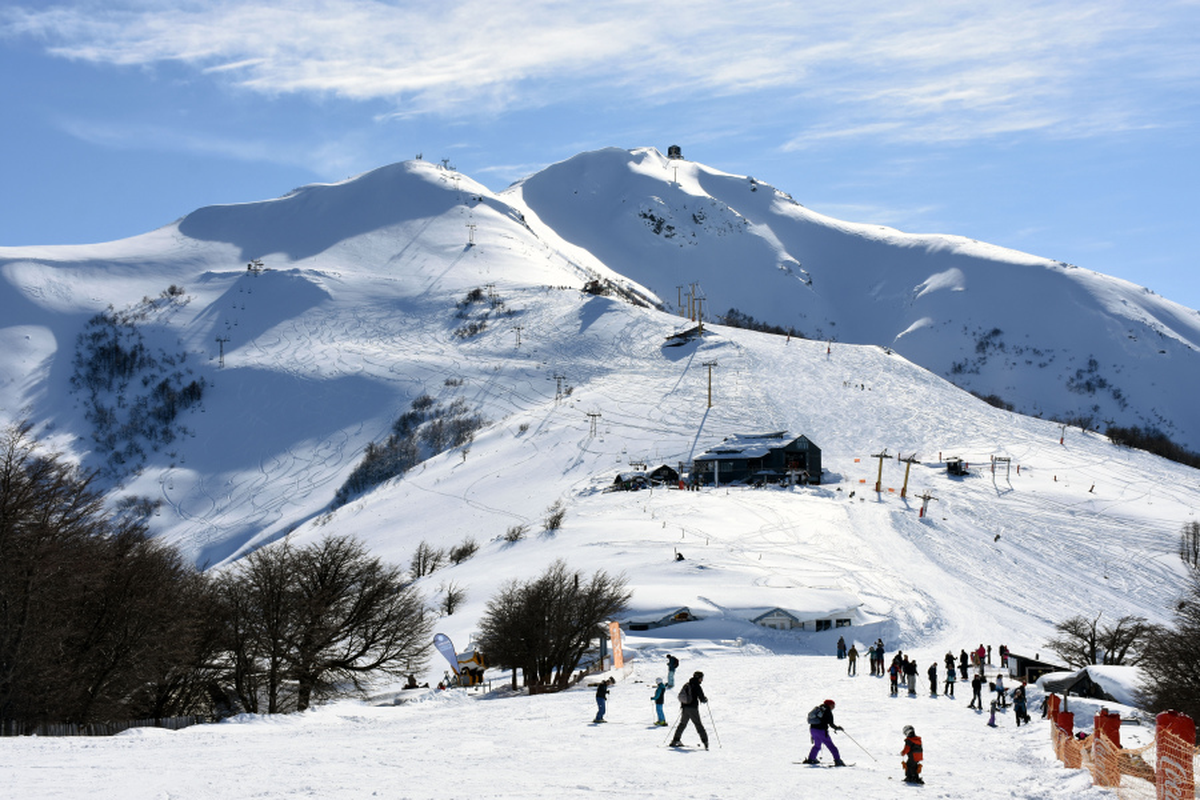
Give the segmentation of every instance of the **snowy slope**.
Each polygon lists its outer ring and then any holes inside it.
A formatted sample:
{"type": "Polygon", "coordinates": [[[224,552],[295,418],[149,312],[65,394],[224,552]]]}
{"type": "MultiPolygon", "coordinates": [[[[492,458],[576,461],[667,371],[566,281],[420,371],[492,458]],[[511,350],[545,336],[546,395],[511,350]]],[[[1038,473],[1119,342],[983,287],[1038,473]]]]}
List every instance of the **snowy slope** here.
{"type": "Polygon", "coordinates": [[[1200,314],[1133,284],[1066,264],[955,236],[907,234],[886,227],[841,222],[807,209],[790,196],[757,179],[723,173],[700,164],[665,158],[654,148],[629,151],[611,148],[575,156],[523,180],[502,194],[528,206],[535,230],[544,235],[542,226],[607,266],[649,287],[671,306],[679,305],[680,288],[698,284],[706,312],[719,315],[732,309],[815,338],[888,346],[934,372],[980,394],[996,395],[1025,413],[1061,418],[1081,416],[1161,429],[1181,443],[1200,450],[1200,424],[1188,379],[1200,366],[1200,314]]]}
{"type": "MultiPolygon", "coordinates": [[[[862,642],[878,636],[926,661],[980,641],[1040,651],[1056,622],[1075,613],[1138,614],[1163,623],[1184,578],[1177,537],[1200,503],[1197,471],[1113,446],[1102,436],[995,409],[939,377],[939,365],[974,353],[971,380],[1002,380],[1050,410],[1063,373],[1015,363],[1017,341],[1059,366],[1095,360],[1154,391],[1144,405],[1128,387],[1129,406],[1146,417],[1167,408],[1176,433],[1194,429],[1192,405],[1177,405],[1192,383],[1196,314],[1105,277],[951,237],[917,236],[836,222],[809,212],[767,186],[645,151],[599,151],[555,166],[497,196],[464,176],[419,161],[387,167],[340,184],[306,187],[278,200],[204,209],[146,236],[92,247],[0,248],[0,417],[33,419],[38,434],[88,466],[111,465],[85,416],[91,398],[72,383],[77,337],[106,306],[133,314],[146,348],[205,386],[202,402],[182,413],[172,442],[140,441],[142,460],[114,474],[114,497],[133,494],[163,502],[152,529],[203,565],[219,565],[290,533],[303,543],[330,533],[355,535],[386,560],[404,565],[420,542],[447,548],[474,537],[479,553],[420,581],[432,605],[453,585],[466,592],[466,603],[436,626],[464,648],[490,596],[508,579],[533,577],[558,557],[574,569],[623,571],[633,592],[632,619],[687,605],[701,620],[627,642],[641,662],[616,690],[611,728],[590,729],[587,689],[552,698],[477,702],[456,693],[386,710],[351,703],[285,720],[260,720],[163,736],[145,732],[96,745],[20,741],[0,771],[12,796],[69,797],[85,773],[124,787],[130,796],[363,796],[364,789],[403,796],[536,797],[585,795],[616,776],[624,793],[646,797],[672,782],[683,796],[791,796],[800,781],[875,792],[895,775],[900,725],[927,726],[931,768],[980,797],[1089,797],[1079,780],[1047,764],[1045,731],[1009,736],[948,701],[888,699],[872,678],[845,679],[828,654],[837,633],[778,633],[748,624],[752,609],[815,611],[859,603],[862,642]],[[615,474],[637,463],[677,465],[735,433],[788,429],[823,448],[824,483],[808,488],[605,493],[615,474]],[[332,511],[329,503],[370,442],[381,442],[414,398],[426,393],[446,405],[458,398],[489,420],[467,447],[452,449],[332,511]],[[709,768],[648,746],[648,685],[669,649],[710,672],[723,747],[709,768]],[[846,777],[791,766],[806,738],[795,731],[806,708],[833,692],[846,701],[843,723],[879,760],[846,777]],[[665,339],[685,324],[674,311],[675,286],[698,280],[715,308],[726,306],[837,341],[792,339],[710,324],[705,338],[669,348],[665,339]],[[662,300],[665,310],[580,292],[594,278],[619,283],[630,297],[662,300]],[[918,457],[902,500],[903,465],[884,460],[882,493],[872,491],[882,453],[918,457]],[[149,752],[166,768],[150,782],[131,781],[127,772],[149,752]],[[453,755],[465,768],[451,792],[436,761],[453,755]],[[566,507],[564,528],[549,535],[541,522],[555,501],[566,507]],[[950,479],[942,466],[949,455],[968,460],[972,474],[950,479]],[[1003,326],[979,354],[974,331],[1003,326]],[[503,541],[514,525],[529,526],[522,542],[503,541]],[[1144,355],[1151,330],[1167,353],[1144,355]],[[935,497],[921,520],[917,495],[935,497]]],[[[136,379],[105,396],[128,405],[142,392],[136,379]]],[[[425,679],[436,682],[444,667],[432,659],[425,679]]]]}

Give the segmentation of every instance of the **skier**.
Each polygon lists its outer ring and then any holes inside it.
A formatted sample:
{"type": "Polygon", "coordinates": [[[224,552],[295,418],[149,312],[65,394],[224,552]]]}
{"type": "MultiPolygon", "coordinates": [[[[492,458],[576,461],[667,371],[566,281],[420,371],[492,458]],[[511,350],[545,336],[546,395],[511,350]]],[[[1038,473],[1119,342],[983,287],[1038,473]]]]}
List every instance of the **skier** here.
{"type": "Polygon", "coordinates": [[[982,711],[982,704],[981,691],[984,681],[982,675],[976,674],[971,681],[973,696],[971,701],[968,707],[982,711]]]}
{"type": "Polygon", "coordinates": [[[615,678],[610,678],[603,680],[597,685],[596,693],[597,713],[593,723],[601,723],[605,722],[604,717],[606,710],[606,700],[610,686],[615,683],[615,678]]]}
{"type": "Polygon", "coordinates": [[[697,671],[681,690],[679,696],[681,707],[681,719],[669,746],[674,747],[682,747],[681,737],[689,722],[694,724],[705,749],[709,749],[707,733],[702,723],[699,712],[699,703],[707,703],[707,699],[701,687],[703,672],[697,671]]]}
{"type": "Polygon", "coordinates": [[[1007,704],[1006,687],[1004,686],[1002,674],[997,674],[994,686],[995,691],[999,707],[1003,708],[1007,708],[1007,704]]]}
{"type": "Polygon", "coordinates": [[[922,769],[923,751],[921,738],[915,734],[914,728],[910,725],[904,727],[905,742],[901,755],[906,757],[903,765],[905,772],[905,783],[924,784],[924,780],[919,776],[922,769]]]}
{"type": "Polygon", "coordinates": [[[918,669],[917,663],[914,658],[908,661],[905,669],[907,677],[906,681],[908,689],[908,695],[915,696],[916,692],[918,669]]]}
{"type": "Polygon", "coordinates": [[[954,691],[956,680],[956,674],[952,665],[947,671],[943,693],[952,698],[954,697],[954,691]]]}
{"type": "Polygon", "coordinates": [[[955,670],[955,656],[948,650],[944,658],[945,668],[948,672],[955,670]]]}
{"type": "Polygon", "coordinates": [[[665,726],[668,724],[665,719],[663,708],[666,690],[666,686],[661,677],[656,678],[656,687],[652,697],[657,716],[655,726],[665,726]]]}
{"type": "Polygon", "coordinates": [[[1013,706],[1017,725],[1018,727],[1023,723],[1028,724],[1031,720],[1027,712],[1027,704],[1025,682],[1024,681],[1013,691],[1013,706]]]}
{"type": "Polygon", "coordinates": [[[840,757],[840,753],[829,736],[829,729],[841,731],[841,727],[835,724],[833,711],[836,703],[831,699],[825,699],[822,704],[815,707],[808,715],[808,721],[810,728],[810,734],[813,744],[808,756],[802,763],[809,764],[817,764],[819,752],[822,746],[827,747],[834,758],[835,766],[846,766],[840,757]]]}
{"type": "Polygon", "coordinates": [[[845,659],[847,651],[845,642],[844,637],[839,637],[837,644],[837,659],[845,659]]]}
{"type": "Polygon", "coordinates": [[[847,654],[848,663],[847,676],[856,676],[856,665],[858,657],[858,652],[855,646],[852,643],[847,654]]]}
{"type": "Polygon", "coordinates": [[[937,677],[937,666],[936,662],[931,663],[927,672],[930,686],[930,696],[937,697],[937,688],[938,682],[937,677]]]}
{"type": "Polygon", "coordinates": [[[965,649],[960,650],[959,665],[961,680],[964,681],[968,680],[968,655],[965,649]]]}
{"type": "Polygon", "coordinates": [[[666,657],[668,669],[666,684],[667,688],[673,688],[675,681],[675,672],[679,664],[679,660],[669,653],[666,657]]]}
{"type": "Polygon", "coordinates": [[[890,693],[892,696],[896,696],[898,692],[898,680],[901,668],[898,658],[894,658],[889,669],[890,685],[890,693]]]}

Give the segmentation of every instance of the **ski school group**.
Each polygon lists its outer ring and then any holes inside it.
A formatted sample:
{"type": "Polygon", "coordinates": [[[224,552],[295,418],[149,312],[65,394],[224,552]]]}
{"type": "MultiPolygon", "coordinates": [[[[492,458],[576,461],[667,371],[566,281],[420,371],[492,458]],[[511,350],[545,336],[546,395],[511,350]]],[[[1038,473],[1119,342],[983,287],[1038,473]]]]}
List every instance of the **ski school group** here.
{"type": "MultiPolygon", "coordinates": [[[[812,766],[844,767],[853,765],[845,762],[829,734],[830,730],[845,733],[834,721],[835,700],[827,699],[810,711],[807,717],[812,745],[809,755],[799,763],[812,766]],[[833,764],[822,763],[818,757],[822,748],[827,749],[833,758],[833,764]]],[[[708,702],[702,687],[704,674],[696,670],[679,691],[680,719],[668,746],[675,748],[684,747],[681,737],[690,725],[694,727],[705,750],[709,749],[709,737],[700,715],[700,706],[708,702]]],[[[983,711],[982,691],[985,664],[991,663],[991,648],[981,645],[969,655],[964,648],[957,660],[950,651],[945,655],[946,681],[943,694],[953,699],[957,667],[965,683],[969,665],[976,671],[971,681],[973,694],[969,708],[983,711]]],[[[918,678],[917,663],[899,650],[888,667],[885,671],[883,642],[878,639],[868,650],[872,677],[889,675],[891,696],[896,696],[900,686],[906,686],[909,695],[915,695],[918,678]]],[[[902,751],[905,783],[924,784],[921,776],[923,756],[922,740],[910,724],[903,728],[904,741],[902,751]]],[[[679,659],[667,654],[667,679],[657,678],[652,698],[656,713],[655,726],[668,727],[663,708],[668,688],[673,690],[679,659]]],[[[1007,708],[1007,690],[1004,686],[1002,673],[997,673],[994,681],[988,683],[996,698],[991,701],[991,717],[987,724],[995,728],[996,706],[1007,708]]],[[[1012,703],[1017,725],[1030,722],[1026,706],[1025,685],[1024,680],[1013,692],[1012,703]]],[[[608,693],[616,679],[610,677],[600,682],[596,689],[597,713],[593,723],[603,723],[608,693]]],[[[853,645],[848,649],[840,637],[837,646],[838,659],[849,659],[848,675],[856,675],[857,650],[853,645]]],[[[937,662],[927,670],[931,697],[938,694],[937,662]]],[[[1007,667],[1008,648],[1000,645],[1001,667],[1007,667]]]]}

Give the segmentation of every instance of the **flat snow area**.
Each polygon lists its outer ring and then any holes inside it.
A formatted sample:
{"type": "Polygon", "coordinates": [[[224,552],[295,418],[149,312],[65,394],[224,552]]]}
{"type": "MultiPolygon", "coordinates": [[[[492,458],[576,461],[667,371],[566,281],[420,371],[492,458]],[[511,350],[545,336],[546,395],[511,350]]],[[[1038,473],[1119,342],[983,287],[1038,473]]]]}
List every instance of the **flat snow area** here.
{"type": "MultiPolygon", "coordinates": [[[[142,729],[111,738],[8,738],[0,750],[0,789],[6,797],[34,800],[104,795],[129,799],[212,800],[290,798],[576,798],[580,797],[687,798],[905,797],[916,791],[925,797],[990,799],[1109,798],[1111,793],[1091,787],[1087,772],[1061,768],[1052,753],[1048,724],[1039,718],[1040,692],[1031,693],[1033,724],[1017,728],[1011,710],[997,712],[995,729],[987,725],[990,715],[967,709],[970,687],[959,683],[955,698],[929,696],[924,671],[939,651],[914,651],[922,673],[917,696],[889,697],[886,679],[869,676],[865,660],[857,677],[846,676],[846,663],[831,656],[770,655],[759,645],[731,640],[700,645],[629,640],[627,644],[640,649],[610,692],[606,724],[594,725],[594,691],[585,685],[554,696],[473,695],[464,690],[400,692],[401,705],[342,702],[300,715],[241,719],[174,732],[142,729]],[[701,713],[710,733],[710,751],[704,752],[694,731],[684,733],[685,750],[667,748],[669,728],[655,728],[651,692],[655,677],[663,677],[666,651],[681,657],[680,677],[701,669],[710,703],[701,713]],[[825,769],[796,764],[809,750],[806,712],[826,698],[836,699],[835,717],[846,733],[832,735],[850,769],[825,769]],[[925,787],[905,786],[900,755],[906,723],[915,727],[925,747],[925,787]]],[[[1098,706],[1072,701],[1083,729],[1098,706]]],[[[668,721],[677,719],[678,706],[669,692],[668,721]]],[[[1126,742],[1149,731],[1125,726],[1126,742]]]]}

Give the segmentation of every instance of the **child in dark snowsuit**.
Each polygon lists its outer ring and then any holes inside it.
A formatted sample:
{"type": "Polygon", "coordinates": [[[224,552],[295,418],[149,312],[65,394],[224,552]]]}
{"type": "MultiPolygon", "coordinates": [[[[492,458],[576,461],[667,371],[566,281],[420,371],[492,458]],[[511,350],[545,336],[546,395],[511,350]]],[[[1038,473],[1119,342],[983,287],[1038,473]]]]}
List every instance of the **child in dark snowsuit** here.
{"type": "Polygon", "coordinates": [[[923,784],[924,780],[920,776],[923,758],[923,750],[921,738],[917,736],[912,726],[906,726],[903,730],[905,737],[905,742],[901,755],[906,757],[903,765],[905,772],[905,783],[923,784]]]}

